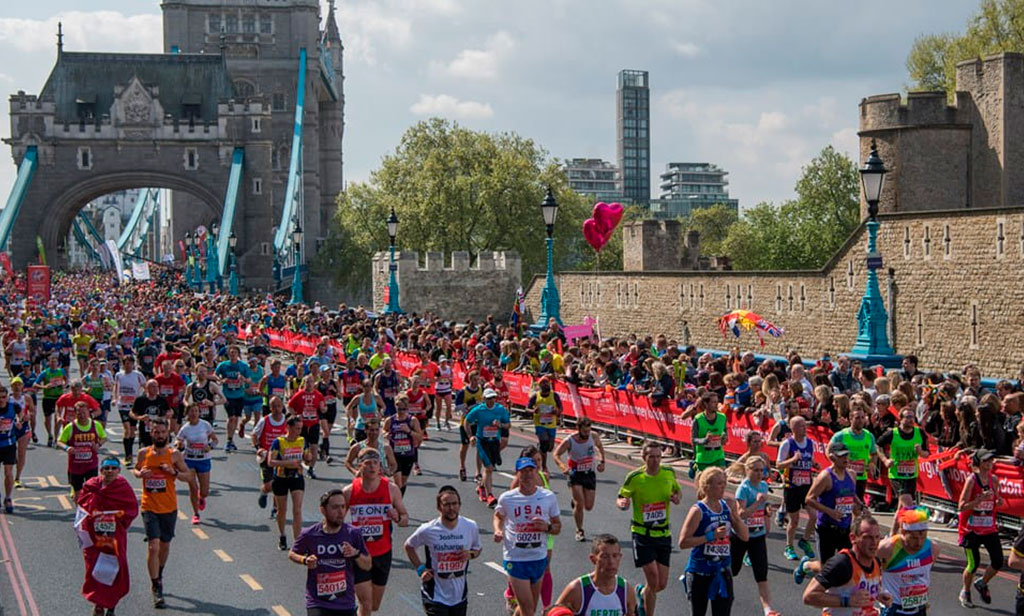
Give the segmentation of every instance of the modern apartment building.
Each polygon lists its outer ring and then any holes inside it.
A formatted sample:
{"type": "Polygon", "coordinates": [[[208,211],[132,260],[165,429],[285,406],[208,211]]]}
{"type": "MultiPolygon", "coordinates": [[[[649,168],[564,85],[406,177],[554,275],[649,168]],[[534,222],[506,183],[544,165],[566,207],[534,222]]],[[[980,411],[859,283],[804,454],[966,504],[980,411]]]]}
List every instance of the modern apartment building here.
{"type": "Polygon", "coordinates": [[[634,203],[646,205],[650,202],[651,195],[650,178],[650,104],[648,71],[626,69],[619,72],[616,99],[617,120],[616,125],[618,165],[621,171],[624,200],[634,203]]]}
{"type": "Polygon", "coordinates": [[[727,172],[713,163],[675,162],[667,164],[665,172],[660,175],[660,199],[651,203],[650,211],[656,218],[676,218],[689,216],[693,210],[709,207],[716,204],[725,204],[738,212],[739,206],[738,200],[729,198],[727,172]]]}
{"type": "Polygon", "coordinates": [[[598,201],[613,202],[622,200],[623,192],[619,169],[615,164],[601,159],[589,158],[574,158],[565,161],[565,167],[571,189],[580,194],[594,197],[598,201]]]}

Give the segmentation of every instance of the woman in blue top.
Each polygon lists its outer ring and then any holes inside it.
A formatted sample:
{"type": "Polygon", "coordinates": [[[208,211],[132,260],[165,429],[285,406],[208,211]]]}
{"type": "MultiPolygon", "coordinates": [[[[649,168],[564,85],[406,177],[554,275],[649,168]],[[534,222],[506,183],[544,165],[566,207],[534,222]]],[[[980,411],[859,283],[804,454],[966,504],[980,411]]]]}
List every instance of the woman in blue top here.
{"type": "Polygon", "coordinates": [[[744,562],[743,555],[749,556],[749,561],[758,589],[760,600],[766,616],[771,616],[778,613],[771,607],[771,595],[767,580],[768,562],[766,535],[770,521],[770,504],[766,501],[769,487],[765,479],[765,461],[759,456],[750,456],[745,463],[746,475],[736,492],[736,500],[739,514],[748,528],[748,541],[739,539],[734,528],[730,538],[731,556],[732,560],[731,571],[734,577],[739,574],[744,562]]]}
{"type": "Polygon", "coordinates": [[[725,499],[726,475],[720,467],[710,467],[700,474],[697,481],[699,501],[690,509],[680,532],[678,546],[682,549],[691,549],[686,571],[685,583],[693,616],[704,616],[710,601],[713,616],[728,616],[734,597],[732,585],[730,529],[740,541],[747,542],[749,538],[747,527],[739,513],[735,499],[725,499]]]}

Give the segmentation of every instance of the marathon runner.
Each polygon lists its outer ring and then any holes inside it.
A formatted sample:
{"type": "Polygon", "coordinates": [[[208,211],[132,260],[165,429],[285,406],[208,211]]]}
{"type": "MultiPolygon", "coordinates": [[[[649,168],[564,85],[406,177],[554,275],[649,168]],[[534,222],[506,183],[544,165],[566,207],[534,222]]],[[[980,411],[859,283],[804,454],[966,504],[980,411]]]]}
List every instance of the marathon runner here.
{"type": "Polygon", "coordinates": [[[451,425],[453,405],[453,388],[454,374],[447,357],[441,355],[437,361],[437,367],[436,376],[434,384],[435,392],[435,399],[437,403],[435,411],[438,430],[441,430],[441,424],[442,406],[444,411],[444,430],[451,430],[451,425]]]}
{"type": "Polygon", "coordinates": [[[269,413],[258,421],[251,434],[252,444],[257,453],[257,458],[260,468],[261,487],[258,502],[259,508],[267,508],[268,496],[272,490],[274,471],[267,462],[268,454],[275,439],[287,434],[286,418],[284,414],[284,403],[281,397],[274,395],[269,400],[269,413]]]}
{"type": "Polygon", "coordinates": [[[929,450],[928,446],[927,435],[921,428],[917,427],[914,409],[905,408],[900,411],[898,426],[887,431],[878,439],[878,454],[884,466],[888,468],[888,475],[893,493],[899,497],[898,508],[914,508],[917,491],[917,479],[919,472],[919,458],[928,455],[929,450]],[[888,453],[882,448],[889,448],[888,453]]]}
{"type": "MultiPolygon", "coordinates": [[[[467,374],[463,389],[458,392],[456,399],[456,409],[461,415],[459,428],[460,438],[460,466],[459,475],[460,481],[467,481],[467,474],[465,468],[465,461],[472,440],[470,432],[466,427],[465,417],[469,410],[481,403],[483,399],[483,390],[478,371],[472,370],[467,374]]],[[[477,472],[474,478],[479,483],[482,478],[480,457],[475,455],[477,472]]]]}
{"type": "Polygon", "coordinates": [[[289,494],[292,502],[292,525],[293,539],[297,539],[302,529],[302,505],[305,483],[302,471],[302,461],[311,462],[312,452],[305,445],[305,439],[301,436],[302,420],[293,414],[286,419],[286,435],[275,438],[271,443],[266,462],[274,471],[274,478],[271,486],[274,497],[277,525],[279,533],[279,547],[282,551],[289,550],[285,532],[285,524],[289,494]]]}
{"type": "Polygon", "coordinates": [[[171,432],[176,433],[184,418],[182,401],[186,385],[184,378],[175,372],[173,361],[165,360],[159,365],[160,373],[153,378],[159,384],[159,393],[167,402],[172,412],[170,423],[171,432]]]}
{"type": "Polygon", "coordinates": [[[247,360],[250,376],[244,389],[243,402],[243,413],[238,426],[238,436],[243,439],[246,424],[251,420],[255,424],[261,416],[264,403],[264,398],[260,386],[264,378],[264,369],[259,357],[251,354],[247,360]]]}
{"type": "Polygon", "coordinates": [[[281,370],[282,364],[280,359],[271,359],[270,366],[270,372],[262,377],[259,383],[258,388],[263,396],[263,407],[262,411],[264,416],[270,413],[270,399],[275,396],[279,397],[282,401],[288,399],[288,384],[287,377],[282,374],[281,370]]]}
{"type": "Polygon", "coordinates": [[[538,391],[530,395],[526,406],[527,410],[532,412],[534,427],[537,438],[542,460],[542,470],[547,474],[547,456],[554,448],[562,411],[562,404],[558,394],[552,390],[551,380],[547,375],[538,380],[538,391]]]}
{"type": "MultiPolygon", "coordinates": [[[[783,555],[789,560],[799,560],[794,544],[802,512],[806,506],[805,502],[812,482],[814,443],[806,434],[807,428],[806,421],[801,415],[789,419],[789,424],[792,434],[783,441],[778,450],[777,467],[783,472],[784,478],[783,498],[785,510],[789,523],[786,529],[786,544],[783,555]]],[[[808,511],[808,518],[798,546],[810,560],[816,556],[811,543],[814,518],[808,511]]]]}
{"type": "Polygon", "coordinates": [[[593,435],[591,419],[582,416],[577,422],[577,432],[561,442],[553,454],[553,459],[558,468],[568,475],[568,482],[572,495],[572,503],[573,515],[576,528],[575,539],[579,541],[586,541],[583,523],[585,512],[593,509],[596,497],[596,472],[604,472],[605,464],[605,454],[601,440],[593,435]],[[564,463],[561,458],[568,452],[568,461],[564,463]],[[600,455],[595,465],[595,450],[600,455]]]}
{"type": "MultiPolygon", "coordinates": [[[[420,371],[416,371],[409,383],[409,388],[398,397],[405,396],[409,413],[419,426],[422,440],[429,440],[428,432],[430,415],[432,415],[431,398],[420,371]]],[[[414,463],[412,469],[413,473],[419,476],[422,472],[418,462],[418,450],[414,450],[414,463]]]]}
{"type": "Polygon", "coordinates": [[[551,491],[539,486],[537,463],[531,457],[521,457],[516,462],[516,475],[519,482],[518,487],[504,492],[497,501],[493,520],[494,542],[503,544],[503,555],[504,567],[518,605],[520,616],[534,616],[539,602],[542,580],[549,564],[547,556],[547,536],[559,534],[561,528],[560,511],[556,497],[551,491]]]}
{"type": "Polygon", "coordinates": [[[571,581],[560,594],[555,605],[566,608],[571,612],[565,616],[583,615],[588,616],[596,615],[607,616],[633,616],[637,611],[637,597],[633,588],[626,579],[618,574],[622,557],[621,547],[618,540],[614,535],[603,533],[594,537],[589,558],[594,567],[593,571],[571,581]]]}
{"type": "MultiPolygon", "coordinates": [[[[139,450],[133,475],[142,481],[142,494],[141,507],[147,542],[147,566],[152,586],[153,604],[155,608],[163,608],[165,604],[163,589],[163,573],[169,554],[170,543],[174,536],[178,509],[175,485],[175,480],[191,481],[192,473],[185,464],[181,453],[169,448],[169,424],[165,417],[155,417],[147,421],[152,444],[139,450]]],[[[151,380],[152,387],[146,388],[158,391],[156,382],[151,380]]],[[[158,400],[166,406],[166,401],[157,395],[158,400]]]]}
{"type": "Polygon", "coordinates": [[[694,473],[699,473],[708,467],[726,467],[724,447],[728,439],[727,419],[725,414],[718,411],[715,406],[712,394],[706,394],[700,399],[704,410],[694,418],[692,436],[695,453],[694,473]]]}
{"type": "Polygon", "coordinates": [[[493,495],[493,473],[495,468],[501,464],[500,449],[500,439],[501,429],[510,427],[510,417],[507,409],[496,403],[497,393],[491,388],[483,391],[483,402],[473,407],[463,418],[467,433],[476,434],[469,439],[471,444],[475,442],[478,456],[483,467],[483,475],[477,487],[478,498],[492,508],[497,504],[497,500],[493,495]]]}
{"type": "Polygon", "coordinates": [[[16,423],[15,433],[17,440],[17,458],[14,484],[14,488],[22,488],[21,478],[27,459],[28,441],[35,438],[33,430],[35,411],[35,403],[33,397],[25,391],[24,383],[21,377],[17,376],[10,380],[10,401],[20,409],[19,414],[22,420],[19,428],[16,423]]]}
{"type": "Polygon", "coordinates": [[[409,476],[415,465],[416,455],[422,436],[420,425],[416,419],[410,415],[408,397],[403,393],[397,397],[395,403],[397,413],[384,419],[383,431],[388,435],[388,441],[396,462],[393,478],[401,493],[404,497],[409,476]]]}
{"type": "Polygon", "coordinates": [[[210,475],[212,467],[211,450],[219,442],[211,424],[200,418],[200,405],[190,403],[186,412],[186,422],[177,433],[177,447],[183,451],[185,464],[193,471],[194,479],[189,482],[189,495],[194,514],[191,521],[194,526],[200,524],[200,513],[206,509],[206,503],[210,490],[210,475]]]}
{"type": "Polygon", "coordinates": [[[317,388],[325,400],[324,412],[321,418],[320,432],[322,437],[322,445],[319,449],[319,459],[329,464],[334,461],[330,454],[330,442],[329,438],[334,426],[337,417],[338,407],[338,401],[341,391],[340,384],[334,374],[332,365],[328,363],[320,366],[320,376],[317,388]]]}
{"type": "Polygon", "coordinates": [[[149,426],[153,419],[162,418],[170,422],[171,410],[165,398],[159,395],[159,384],[153,379],[146,381],[143,394],[136,398],[129,416],[141,424],[139,433],[140,443],[143,447],[151,446],[153,442],[149,426]]]}
{"type": "Polygon", "coordinates": [[[359,530],[344,522],[348,509],[345,495],[341,489],[331,489],[320,496],[320,508],[322,520],[303,530],[296,540],[289,554],[289,560],[307,567],[305,602],[308,616],[356,616],[355,579],[358,572],[369,570],[372,561],[359,530]]]}
{"type": "Polygon", "coordinates": [[[75,415],[75,407],[78,402],[82,402],[86,404],[90,411],[90,417],[94,418],[98,418],[101,413],[100,403],[96,401],[93,397],[85,393],[82,381],[77,379],[71,381],[70,391],[60,396],[57,401],[57,421],[58,435],[62,432],[64,427],[74,419],[75,415]]]}
{"type": "Polygon", "coordinates": [[[317,458],[317,451],[320,438],[320,419],[325,409],[326,403],[324,397],[315,387],[314,375],[310,374],[303,377],[302,388],[293,394],[287,405],[293,414],[301,418],[302,426],[301,434],[304,440],[305,446],[311,453],[312,459],[307,460],[309,478],[317,479],[314,469],[317,458]]]}
{"type": "Polygon", "coordinates": [[[881,541],[876,557],[882,562],[882,588],[891,595],[893,602],[885,616],[926,616],[928,611],[931,569],[940,552],[939,546],[928,539],[928,525],[929,513],[926,508],[921,507],[902,511],[898,514],[899,532],[881,541]]]}
{"type": "Polygon", "coordinates": [[[734,578],[739,575],[745,562],[750,565],[758,590],[759,597],[765,616],[779,616],[779,612],[773,609],[770,589],[767,581],[768,567],[768,557],[766,540],[771,518],[770,505],[767,500],[769,486],[765,479],[766,463],[762,457],[754,455],[747,458],[743,465],[746,475],[735,492],[739,516],[743,520],[748,532],[748,540],[742,540],[733,528],[730,533],[730,548],[732,560],[731,573],[734,578]]]}
{"type": "Polygon", "coordinates": [[[440,487],[436,498],[439,517],[424,523],[417,528],[404,544],[405,551],[410,563],[421,580],[421,598],[426,616],[466,616],[468,604],[468,585],[469,561],[478,557],[482,550],[478,526],[476,522],[460,515],[461,497],[454,487],[447,485],[440,487]],[[417,549],[424,548],[425,561],[421,561],[417,549]]]}
{"type": "MultiPolygon", "coordinates": [[[[68,481],[71,488],[71,495],[75,501],[86,480],[98,476],[100,447],[106,442],[107,436],[102,424],[92,418],[90,408],[85,401],[77,401],[74,406],[75,414],[73,419],[65,425],[57,439],[57,447],[68,453],[68,481]]],[[[0,405],[4,405],[6,392],[0,394],[0,405]]]]}
{"type": "Polygon", "coordinates": [[[17,432],[21,425],[22,419],[20,410],[14,403],[10,401],[7,389],[0,385],[0,412],[0,462],[3,466],[4,480],[4,499],[3,503],[5,513],[9,514],[13,513],[14,468],[17,463],[17,432]]]}
{"type": "Polygon", "coordinates": [[[628,474],[618,494],[617,505],[622,510],[627,509],[632,501],[631,528],[634,566],[643,570],[646,583],[637,585],[638,611],[641,616],[655,616],[657,593],[667,588],[672,542],[670,522],[670,504],[680,504],[682,494],[673,469],[661,466],[662,446],[652,441],[646,441],[640,451],[646,465],[628,474]]]}
{"type": "Polygon", "coordinates": [[[690,549],[684,584],[690,603],[691,613],[697,616],[705,615],[709,602],[714,616],[728,616],[734,599],[731,557],[731,531],[742,543],[749,540],[748,529],[741,517],[735,499],[724,499],[727,480],[724,470],[718,467],[712,467],[701,471],[697,478],[697,490],[698,502],[691,507],[680,531],[678,545],[681,550],[690,549]]]}
{"type": "Polygon", "coordinates": [[[991,594],[987,585],[1002,567],[1004,559],[998,532],[997,509],[1005,504],[1000,492],[998,482],[993,475],[995,453],[986,449],[977,449],[971,458],[974,471],[966,480],[959,498],[958,509],[958,543],[964,550],[966,562],[962,578],[963,583],[959,597],[961,605],[968,608],[974,607],[971,596],[971,585],[975,572],[980,565],[980,548],[985,547],[989,557],[989,564],[982,577],[973,582],[985,604],[991,604],[991,594]]]}
{"type": "Polygon", "coordinates": [[[13,338],[5,347],[5,357],[7,361],[7,369],[9,374],[13,377],[20,375],[28,361],[28,346],[26,342],[23,330],[20,327],[15,330],[13,338]]]}
{"type": "Polygon", "coordinates": [[[381,361],[381,365],[380,369],[376,371],[373,378],[375,390],[385,403],[384,413],[384,417],[394,414],[395,410],[394,402],[400,390],[401,382],[401,377],[397,371],[393,370],[393,363],[390,357],[384,356],[381,361]]]}
{"type": "Polygon", "coordinates": [[[816,476],[805,500],[808,509],[816,511],[816,529],[818,541],[818,551],[822,563],[826,562],[841,549],[850,548],[850,525],[854,517],[858,515],[863,506],[856,496],[856,477],[848,468],[850,452],[843,440],[830,442],[828,450],[831,466],[823,470],[816,476]]]}
{"type": "Polygon", "coordinates": [[[122,422],[123,442],[125,457],[125,466],[130,470],[133,465],[133,450],[138,420],[131,416],[135,400],[144,393],[146,380],[144,376],[136,370],[134,357],[127,355],[122,362],[122,371],[117,374],[115,380],[114,398],[117,402],[119,414],[122,422]]]}
{"type": "Polygon", "coordinates": [[[877,558],[880,536],[878,523],[866,510],[851,522],[851,549],[843,549],[824,564],[820,573],[815,576],[803,594],[803,604],[822,608],[822,616],[851,616],[878,613],[873,607],[876,601],[886,606],[891,605],[893,597],[882,586],[882,568],[877,558]]]}
{"type": "Polygon", "coordinates": [[[348,433],[353,436],[355,441],[361,441],[366,439],[366,423],[371,419],[379,419],[385,403],[374,390],[369,380],[364,380],[354,391],[356,395],[347,403],[346,410],[348,433]]]}
{"type": "Polygon", "coordinates": [[[200,417],[213,427],[215,421],[217,404],[226,404],[226,398],[222,395],[220,387],[213,381],[208,378],[208,366],[204,363],[198,363],[195,369],[196,379],[188,384],[185,391],[184,400],[186,404],[199,406],[200,410],[200,417]]]}
{"type": "Polygon", "coordinates": [[[373,417],[365,419],[364,430],[365,438],[352,444],[346,457],[345,466],[353,476],[357,476],[359,472],[357,465],[359,452],[366,448],[377,449],[381,454],[380,464],[382,475],[392,477],[398,464],[391,446],[388,442],[380,440],[381,430],[381,423],[379,418],[373,417]]]}
{"type": "Polygon", "coordinates": [[[404,505],[400,489],[380,474],[380,452],[367,447],[358,454],[359,474],[344,490],[353,525],[361,530],[367,548],[372,558],[372,564],[369,571],[356,571],[356,591],[359,607],[359,616],[368,616],[373,612],[379,610],[389,577],[392,561],[392,522],[401,527],[407,526],[409,517],[404,505]]]}
{"type": "Polygon", "coordinates": [[[250,379],[250,371],[248,365],[240,360],[240,350],[238,346],[232,344],[228,349],[228,359],[218,364],[215,370],[215,375],[222,380],[222,393],[226,399],[225,406],[227,420],[225,452],[237,451],[233,440],[240,418],[244,412],[245,398],[245,387],[250,379]]]}
{"type": "Polygon", "coordinates": [[[110,411],[110,402],[109,394],[113,387],[113,383],[108,373],[101,371],[100,363],[100,359],[94,357],[88,360],[88,372],[84,375],[82,379],[85,391],[100,405],[100,412],[97,418],[101,424],[106,425],[108,412],[110,411]]]}
{"type": "Polygon", "coordinates": [[[850,426],[841,430],[833,435],[831,442],[843,441],[849,452],[849,470],[856,478],[856,487],[858,499],[863,503],[867,484],[868,470],[872,468],[877,457],[877,447],[874,435],[866,429],[868,422],[867,406],[857,398],[851,403],[850,426]]]}
{"type": "MultiPolygon", "coordinates": [[[[552,602],[553,594],[553,578],[551,572],[551,565],[555,538],[550,533],[547,538],[547,552],[546,556],[548,564],[541,582],[540,605],[542,612],[546,612],[552,602]]],[[[521,449],[519,458],[531,458],[537,466],[537,474],[540,481],[540,486],[547,490],[551,490],[548,474],[540,470],[541,460],[541,452],[537,446],[531,445],[521,449]]],[[[508,584],[505,593],[508,611],[513,612],[517,606],[517,602],[511,584],[508,584]]],[[[519,488],[519,477],[515,475],[511,481],[508,490],[519,488]]]]}
{"type": "Polygon", "coordinates": [[[41,373],[36,381],[38,387],[43,388],[42,402],[44,418],[44,424],[47,434],[47,447],[53,447],[55,434],[54,417],[57,410],[57,401],[64,392],[68,379],[68,375],[58,364],[58,357],[54,354],[49,356],[47,368],[41,373]]]}

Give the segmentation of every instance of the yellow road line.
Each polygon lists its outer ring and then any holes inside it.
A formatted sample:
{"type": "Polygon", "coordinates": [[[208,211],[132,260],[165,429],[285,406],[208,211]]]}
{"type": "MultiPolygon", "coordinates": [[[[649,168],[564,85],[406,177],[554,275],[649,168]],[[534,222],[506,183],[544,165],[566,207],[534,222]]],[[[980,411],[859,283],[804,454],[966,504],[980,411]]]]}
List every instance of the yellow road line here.
{"type": "Polygon", "coordinates": [[[193,528],[192,531],[198,538],[202,540],[206,540],[210,537],[202,530],[198,528],[193,528]]]}
{"type": "Polygon", "coordinates": [[[259,591],[264,588],[251,576],[247,574],[242,574],[239,576],[243,582],[247,584],[253,591],[259,591]]]}
{"type": "Polygon", "coordinates": [[[67,486],[62,486],[58,481],[54,475],[48,475],[47,478],[52,486],[55,487],[65,487],[67,486]]]}
{"type": "Polygon", "coordinates": [[[270,608],[276,616],[291,616],[290,612],[280,605],[275,605],[270,608]]]}
{"type": "Polygon", "coordinates": [[[72,505],[68,499],[65,495],[56,495],[59,502],[64,510],[69,510],[73,509],[72,505]]]}
{"type": "Polygon", "coordinates": [[[189,520],[187,516],[184,512],[179,509],[177,513],[179,521],[180,520],[184,520],[182,521],[189,520]]]}
{"type": "Polygon", "coordinates": [[[214,549],[213,551],[223,562],[228,563],[233,562],[233,558],[224,551],[220,549],[214,549]]]}

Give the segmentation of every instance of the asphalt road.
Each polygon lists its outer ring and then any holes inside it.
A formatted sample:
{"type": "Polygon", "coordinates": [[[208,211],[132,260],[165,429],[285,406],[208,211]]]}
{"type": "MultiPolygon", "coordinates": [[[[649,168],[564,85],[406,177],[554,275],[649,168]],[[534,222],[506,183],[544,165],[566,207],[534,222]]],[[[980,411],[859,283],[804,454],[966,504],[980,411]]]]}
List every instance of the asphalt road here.
{"type": "MultiPolygon", "coordinates": [[[[252,449],[242,441],[238,453],[215,452],[211,498],[201,526],[192,527],[186,490],[179,490],[179,505],[183,506],[164,579],[167,605],[164,614],[269,615],[304,614],[303,592],[304,568],[291,563],[276,547],[277,531],[268,511],[257,508],[257,469],[252,449]]],[[[65,454],[39,446],[31,447],[24,479],[26,487],[16,491],[14,515],[0,515],[0,602],[6,615],[92,614],[79,592],[84,568],[72,528],[73,510],[65,480],[65,454]]],[[[435,516],[434,497],[439,486],[452,482],[463,495],[462,514],[477,521],[482,532],[483,554],[470,566],[470,615],[503,614],[504,575],[500,571],[501,549],[491,541],[491,511],[474,497],[472,483],[460,483],[456,477],[458,433],[434,433],[422,451],[423,476],[413,477],[406,498],[411,517],[410,528],[397,529],[394,565],[380,614],[422,614],[417,580],[400,547],[416,525],[435,516]]],[[[629,557],[628,517],[614,506],[614,492],[632,465],[612,459],[599,481],[597,503],[584,524],[589,532],[613,532],[625,541],[622,572],[633,584],[643,579],[629,557]]],[[[557,538],[553,564],[556,594],[571,578],[589,570],[589,544],[575,542],[567,486],[558,476],[553,483],[563,510],[563,535],[557,538]]],[[[790,562],[783,559],[781,533],[774,530],[769,539],[770,577],[776,608],[784,614],[816,614],[799,602],[802,589],[793,585],[790,562]]],[[[141,521],[137,519],[129,535],[132,593],[121,602],[118,615],[152,614],[141,521]]],[[[957,602],[962,559],[959,550],[946,546],[948,558],[940,561],[932,571],[932,615],[964,612],[957,602]]],[[[314,503],[321,492],[352,480],[340,464],[331,466],[317,465],[320,480],[308,480],[304,516],[308,524],[319,516],[314,503]]],[[[689,613],[678,577],[683,572],[686,554],[675,551],[669,588],[660,596],[658,614],[689,613]]],[[[761,614],[751,573],[745,569],[736,580],[735,614],[761,614]]],[[[1004,572],[993,585],[994,604],[974,611],[1012,614],[1015,578],[1004,572]]],[[[514,432],[502,474],[496,475],[496,494],[509,484],[512,452],[530,439],[514,432]]],[[[693,486],[684,478],[684,502],[671,513],[676,530],[694,500],[693,486]]],[[[120,427],[112,424],[111,452],[120,453],[120,427]]],[[[343,435],[335,435],[335,443],[345,442],[343,435]]]]}

